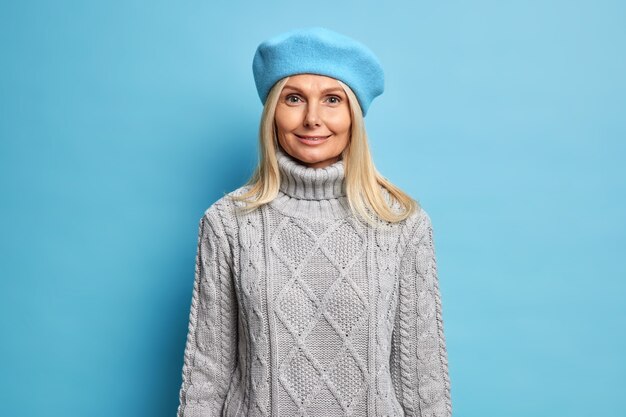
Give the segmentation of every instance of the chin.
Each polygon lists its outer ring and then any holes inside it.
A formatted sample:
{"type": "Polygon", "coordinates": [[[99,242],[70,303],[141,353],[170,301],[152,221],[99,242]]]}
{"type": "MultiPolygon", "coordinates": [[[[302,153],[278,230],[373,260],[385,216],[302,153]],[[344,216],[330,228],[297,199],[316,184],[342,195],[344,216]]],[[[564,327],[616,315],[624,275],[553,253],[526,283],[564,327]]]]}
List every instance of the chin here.
{"type": "Polygon", "coordinates": [[[329,152],[322,149],[312,149],[305,146],[300,145],[296,145],[292,147],[294,155],[305,162],[314,163],[322,161],[331,157],[328,153],[329,152]]]}
{"type": "Polygon", "coordinates": [[[285,152],[304,163],[309,165],[318,164],[338,157],[341,153],[341,149],[336,149],[336,142],[332,136],[327,142],[316,146],[307,145],[296,139],[289,138],[285,146],[281,145],[285,152]]]}
{"type": "Polygon", "coordinates": [[[313,150],[305,149],[303,150],[299,149],[294,151],[294,155],[297,159],[306,164],[311,165],[322,163],[324,164],[324,167],[330,165],[331,162],[324,163],[325,162],[329,160],[333,159],[337,157],[333,152],[325,152],[322,150],[313,150]]]}

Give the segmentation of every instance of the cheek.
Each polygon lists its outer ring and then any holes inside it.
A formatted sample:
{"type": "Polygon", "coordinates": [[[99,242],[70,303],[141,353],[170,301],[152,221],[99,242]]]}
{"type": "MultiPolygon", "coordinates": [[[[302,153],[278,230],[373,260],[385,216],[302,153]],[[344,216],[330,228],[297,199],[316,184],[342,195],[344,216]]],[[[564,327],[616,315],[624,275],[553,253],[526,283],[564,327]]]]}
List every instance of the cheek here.
{"type": "Polygon", "coordinates": [[[345,133],[350,131],[351,123],[351,117],[349,109],[347,110],[335,113],[329,116],[328,121],[328,126],[334,131],[338,133],[345,133]]]}
{"type": "Polygon", "coordinates": [[[287,128],[293,127],[300,123],[302,118],[301,111],[297,108],[293,108],[285,106],[280,106],[276,108],[275,117],[276,123],[280,126],[287,128]]]}

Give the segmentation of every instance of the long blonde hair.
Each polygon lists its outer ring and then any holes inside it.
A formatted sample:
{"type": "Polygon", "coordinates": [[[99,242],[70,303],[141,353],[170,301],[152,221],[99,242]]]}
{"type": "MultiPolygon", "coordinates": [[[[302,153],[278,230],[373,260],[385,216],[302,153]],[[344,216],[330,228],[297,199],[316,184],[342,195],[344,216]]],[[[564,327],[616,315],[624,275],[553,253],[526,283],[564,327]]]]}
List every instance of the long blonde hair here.
{"type": "MultiPolygon", "coordinates": [[[[417,210],[419,203],[381,175],[375,167],[370,153],[363,115],[357,98],[347,84],[337,80],[347,94],[352,118],[351,135],[350,141],[342,153],[348,203],[353,212],[371,225],[376,225],[379,219],[390,223],[401,222],[417,210]],[[388,195],[384,195],[385,190],[388,195]]],[[[260,159],[255,171],[245,185],[250,186],[248,190],[240,195],[230,195],[234,200],[247,203],[243,210],[248,212],[273,200],[278,194],[280,182],[280,173],[276,156],[277,138],[275,128],[275,110],[281,92],[290,77],[285,77],[274,85],[267,96],[262,115],[259,130],[260,159]]]]}

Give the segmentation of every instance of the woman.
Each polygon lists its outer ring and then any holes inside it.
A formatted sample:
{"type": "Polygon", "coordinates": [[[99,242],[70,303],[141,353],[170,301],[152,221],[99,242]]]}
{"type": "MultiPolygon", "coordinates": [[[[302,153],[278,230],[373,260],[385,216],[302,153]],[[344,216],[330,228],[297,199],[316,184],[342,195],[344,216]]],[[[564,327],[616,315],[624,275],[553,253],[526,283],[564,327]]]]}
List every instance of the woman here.
{"type": "Polygon", "coordinates": [[[213,203],[200,219],[195,279],[177,417],[222,416],[451,416],[451,403],[446,350],[430,216],[411,198],[376,172],[368,147],[364,121],[371,100],[383,92],[383,73],[379,61],[369,49],[350,38],[324,28],[306,28],[285,33],[259,44],[253,62],[254,81],[264,106],[260,130],[260,163],[249,182],[213,203]]]}

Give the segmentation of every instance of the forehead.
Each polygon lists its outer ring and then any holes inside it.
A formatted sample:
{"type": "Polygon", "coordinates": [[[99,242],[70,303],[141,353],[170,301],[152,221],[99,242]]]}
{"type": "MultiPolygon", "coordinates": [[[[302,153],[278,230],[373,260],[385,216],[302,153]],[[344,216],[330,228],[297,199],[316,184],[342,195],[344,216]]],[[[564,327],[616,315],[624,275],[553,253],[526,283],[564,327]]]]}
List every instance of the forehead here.
{"type": "Polygon", "coordinates": [[[337,89],[341,91],[342,89],[337,79],[323,75],[313,74],[305,73],[307,74],[302,74],[292,75],[284,87],[286,89],[297,89],[303,91],[311,91],[333,89],[337,89]]]}

